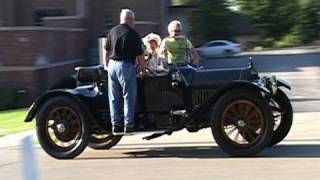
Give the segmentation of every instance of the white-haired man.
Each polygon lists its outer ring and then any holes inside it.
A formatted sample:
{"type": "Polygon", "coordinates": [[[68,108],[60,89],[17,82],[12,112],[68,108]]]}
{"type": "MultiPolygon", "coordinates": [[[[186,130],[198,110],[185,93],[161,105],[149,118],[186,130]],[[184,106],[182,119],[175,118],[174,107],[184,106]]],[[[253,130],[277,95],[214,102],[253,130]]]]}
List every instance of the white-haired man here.
{"type": "Polygon", "coordinates": [[[181,35],[182,29],[182,25],[180,21],[174,20],[169,23],[168,28],[169,36],[163,39],[160,49],[161,53],[165,56],[167,60],[169,65],[173,64],[179,66],[186,66],[188,63],[188,59],[187,57],[189,52],[190,52],[194,64],[198,66],[199,64],[199,57],[192,44],[186,37],[181,35]]]}
{"type": "Polygon", "coordinates": [[[108,35],[105,48],[107,53],[105,63],[105,69],[108,70],[108,84],[109,102],[111,121],[113,126],[112,130],[115,135],[123,132],[128,133],[135,131],[135,121],[134,123],[135,105],[137,93],[136,71],[135,66],[136,58],[141,66],[141,70],[140,74],[142,77],[145,73],[146,63],[145,65],[144,52],[142,46],[142,41],[138,33],[133,28],[135,24],[135,15],[133,11],[128,9],[123,9],[120,14],[120,24],[111,29],[108,35]],[[124,124],[120,115],[121,110],[122,98],[123,100],[124,124]]]}

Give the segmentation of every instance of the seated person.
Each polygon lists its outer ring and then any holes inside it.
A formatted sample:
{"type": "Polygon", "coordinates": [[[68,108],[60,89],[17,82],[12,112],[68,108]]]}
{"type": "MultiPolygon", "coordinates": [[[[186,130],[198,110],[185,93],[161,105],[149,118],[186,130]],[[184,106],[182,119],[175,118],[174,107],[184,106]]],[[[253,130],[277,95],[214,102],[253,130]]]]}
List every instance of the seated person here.
{"type": "Polygon", "coordinates": [[[182,27],[181,23],[179,21],[175,20],[171,22],[170,22],[168,26],[169,37],[167,37],[163,40],[161,44],[160,49],[161,54],[163,54],[167,60],[168,65],[181,66],[187,66],[188,64],[188,54],[190,53],[192,59],[195,66],[199,66],[199,57],[193,46],[189,40],[184,36],[181,35],[182,27]]]}
{"type": "Polygon", "coordinates": [[[143,38],[144,45],[145,43],[146,49],[145,54],[147,62],[147,71],[150,76],[158,76],[162,75],[167,74],[168,70],[168,69],[165,68],[164,62],[164,58],[160,57],[159,51],[159,47],[161,42],[161,39],[159,35],[153,33],[151,33],[146,36],[146,37],[143,38]]]}

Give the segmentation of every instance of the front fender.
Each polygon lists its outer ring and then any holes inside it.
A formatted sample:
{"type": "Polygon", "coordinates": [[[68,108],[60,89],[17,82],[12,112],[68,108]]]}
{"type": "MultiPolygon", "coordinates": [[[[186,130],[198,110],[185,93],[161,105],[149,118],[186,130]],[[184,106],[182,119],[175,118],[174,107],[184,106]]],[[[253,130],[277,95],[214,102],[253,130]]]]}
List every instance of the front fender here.
{"type": "Polygon", "coordinates": [[[293,89],[292,88],[288,81],[285,80],[280,78],[277,78],[277,83],[278,87],[284,87],[288,89],[289,90],[293,89]]]}
{"type": "Polygon", "coordinates": [[[89,111],[81,101],[78,96],[80,95],[82,96],[89,97],[93,97],[97,96],[99,92],[98,91],[94,86],[83,86],[78,88],[72,89],[62,89],[50,90],[46,92],[37,98],[36,99],[30,107],[29,110],[28,114],[25,120],[23,121],[27,122],[31,122],[35,117],[40,108],[48,99],[56,96],[63,95],[73,98],[75,100],[84,107],[89,115],[91,115],[91,113],[89,111]]]}

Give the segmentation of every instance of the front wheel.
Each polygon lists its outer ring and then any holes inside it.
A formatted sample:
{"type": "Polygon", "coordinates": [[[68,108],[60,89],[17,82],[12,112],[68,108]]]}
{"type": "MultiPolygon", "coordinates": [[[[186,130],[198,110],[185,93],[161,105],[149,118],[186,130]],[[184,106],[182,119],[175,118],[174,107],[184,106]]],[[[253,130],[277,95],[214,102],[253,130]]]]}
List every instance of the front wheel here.
{"type": "Polygon", "coordinates": [[[36,119],[37,123],[36,129],[39,142],[43,149],[51,156],[58,159],[71,159],[79,155],[86,147],[88,143],[88,139],[90,134],[90,129],[87,116],[85,112],[81,106],[77,102],[71,98],[66,96],[58,96],[50,99],[43,105],[38,114],[36,119]]]}
{"type": "Polygon", "coordinates": [[[212,123],[212,132],[215,140],[222,150],[233,156],[253,156],[262,150],[270,143],[273,132],[273,122],[272,111],[267,101],[263,98],[261,94],[249,89],[238,89],[236,90],[232,90],[226,93],[218,99],[213,108],[211,119],[212,123]]]}
{"type": "Polygon", "coordinates": [[[98,150],[103,150],[112,148],[114,146],[121,140],[122,136],[115,136],[111,134],[91,134],[91,135],[88,146],[93,149],[98,150]]]}

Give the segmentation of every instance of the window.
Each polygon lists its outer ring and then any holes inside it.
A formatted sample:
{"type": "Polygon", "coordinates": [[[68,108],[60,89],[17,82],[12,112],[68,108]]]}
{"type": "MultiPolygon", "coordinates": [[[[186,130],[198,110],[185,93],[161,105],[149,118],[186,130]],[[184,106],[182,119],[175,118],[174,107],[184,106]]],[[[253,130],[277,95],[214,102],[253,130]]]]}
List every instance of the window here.
{"type": "Polygon", "coordinates": [[[44,17],[53,16],[64,16],[66,15],[65,10],[63,7],[44,7],[40,8],[36,8],[33,13],[34,17],[34,25],[39,26],[43,25],[42,24],[42,20],[40,20],[44,17]]]}
{"type": "Polygon", "coordinates": [[[209,47],[220,46],[224,46],[227,44],[223,42],[213,42],[209,44],[209,47]]]}

